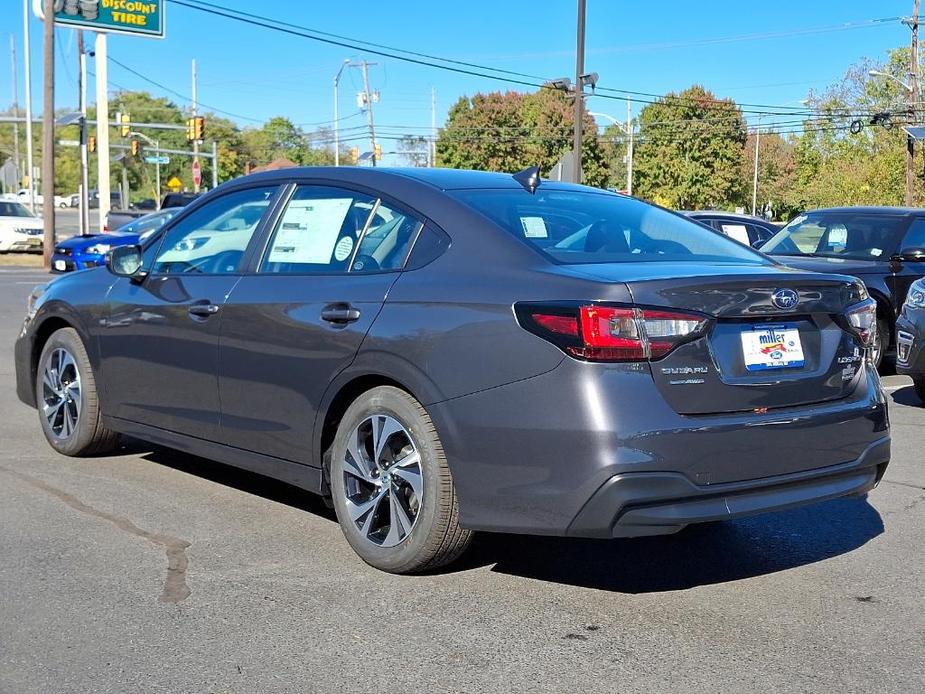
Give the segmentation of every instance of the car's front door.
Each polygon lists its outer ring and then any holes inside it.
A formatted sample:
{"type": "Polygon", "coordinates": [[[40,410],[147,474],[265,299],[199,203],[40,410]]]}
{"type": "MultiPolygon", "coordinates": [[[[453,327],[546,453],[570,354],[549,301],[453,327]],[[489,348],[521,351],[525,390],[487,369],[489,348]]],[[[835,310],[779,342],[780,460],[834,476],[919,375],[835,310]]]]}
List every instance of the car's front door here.
{"type": "Polygon", "coordinates": [[[234,446],[301,463],[312,464],[311,445],[314,419],[321,399],[332,379],[351,363],[406,258],[420,225],[415,217],[367,194],[329,186],[299,185],[281,211],[261,257],[235,287],[224,307],[220,351],[220,398],[222,405],[222,440],[234,446]]]}
{"type": "Polygon", "coordinates": [[[239,271],[257,239],[255,234],[279,187],[262,186],[229,192],[196,209],[165,230],[157,248],[152,250],[146,264],[147,276],[142,279],[121,279],[114,283],[108,297],[108,315],[104,329],[99,332],[107,412],[112,416],[214,441],[218,439],[220,411],[217,382],[218,344],[223,304],[240,276],[239,271]]]}

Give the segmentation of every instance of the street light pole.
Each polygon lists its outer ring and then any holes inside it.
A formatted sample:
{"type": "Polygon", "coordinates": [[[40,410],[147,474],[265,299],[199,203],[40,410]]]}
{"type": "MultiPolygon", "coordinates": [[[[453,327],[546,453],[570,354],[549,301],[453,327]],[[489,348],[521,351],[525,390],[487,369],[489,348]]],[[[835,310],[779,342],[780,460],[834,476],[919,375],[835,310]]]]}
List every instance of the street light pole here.
{"type": "Polygon", "coordinates": [[[576,59],[576,67],[574,115],[574,139],[573,144],[574,174],[575,182],[580,184],[582,180],[582,147],[583,91],[585,31],[586,0],[578,0],[576,59]]]}
{"type": "Polygon", "coordinates": [[[51,265],[51,257],[54,251],[55,239],[55,210],[54,191],[55,163],[54,159],[55,139],[54,95],[54,70],[55,26],[54,7],[47,2],[44,13],[44,25],[43,42],[44,64],[42,155],[43,225],[43,254],[44,266],[47,270],[51,265]]]}
{"type": "Polygon", "coordinates": [[[338,87],[340,78],[344,69],[351,64],[351,60],[348,58],[343,61],[336,74],[333,81],[334,93],[334,161],[335,167],[339,166],[339,126],[338,103],[338,87]]]}
{"type": "Polygon", "coordinates": [[[760,124],[761,118],[759,115],[756,131],[753,178],[752,205],[751,212],[754,217],[756,212],[758,177],[759,147],[760,141],[760,124]]]}
{"type": "Polygon", "coordinates": [[[30,4],[29,0],[23,0],[23,10],[24,52],[23,59],[25,70],[26,149],[26,162],[29,197],[29,209],[34,215],[35,209],[34,161],[33,152],[32,110],[31,81],[31,62],[30,29],[29,22],[30,4]]]}

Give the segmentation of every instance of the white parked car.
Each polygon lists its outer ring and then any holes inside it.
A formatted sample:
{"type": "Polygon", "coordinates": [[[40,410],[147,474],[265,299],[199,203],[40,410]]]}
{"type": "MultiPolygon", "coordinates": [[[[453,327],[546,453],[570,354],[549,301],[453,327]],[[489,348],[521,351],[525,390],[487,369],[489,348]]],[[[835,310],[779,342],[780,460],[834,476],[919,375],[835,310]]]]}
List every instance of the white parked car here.
{"type": "MultiPolygon", "coordinates": [[[[72,207],[71,202],[72,196],[64,196],[54,195],[55,207],[63,208],[72,207]]],[[[28,204],[30,197],[29,189],[21,189],[17,194],[17,200],[21,203],[28,204]]],[[[43,195],[35,191],[34,200],[36,205],[44,205],[44,200],[43,195]]]]}
{"type": "Polygon", "coordinates": [[[43,244],[43,220],[30,213],[27,208],[18,202],[6,201],[0,201],[0,252],[21,251],[41,251],[43,244]]]}

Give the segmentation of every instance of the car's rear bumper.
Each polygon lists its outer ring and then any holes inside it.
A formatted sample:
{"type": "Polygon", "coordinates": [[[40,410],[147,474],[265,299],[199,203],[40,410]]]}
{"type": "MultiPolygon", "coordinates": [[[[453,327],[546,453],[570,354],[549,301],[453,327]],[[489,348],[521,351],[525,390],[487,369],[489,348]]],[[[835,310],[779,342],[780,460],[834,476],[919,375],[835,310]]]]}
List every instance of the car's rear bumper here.
{"type": "Polygon", "coordinates": [[[675,532],[692,523],[731,519],[786,509],[849,495],[862,494],[873,489],[882,477],[890,458],[890,438],[886,437],[870,445],[858,459],[842,465],[765,479],[706,487],[694,485],[683,475],[676,473],[632,473],[611,477],[592,497],[569,526],[567,535],[606,538],[667,534],[675,532]]]}
{"type": "Polygon", "coordinates": [[[646,366],[631,364],[589,364],[566,359],[559,367],[543,375],[426,406],[439,432],[456,487],[462,524],[470,529],[535,534],[611,537],[671,532],[688,523],[762,512],[865,491],[875,483],[889,459],[889,424],[886,400],[875,371],[862,367],[854,392],[847,398],[807,406],[712,415],[680,416],[661,397],[646,366]]]}

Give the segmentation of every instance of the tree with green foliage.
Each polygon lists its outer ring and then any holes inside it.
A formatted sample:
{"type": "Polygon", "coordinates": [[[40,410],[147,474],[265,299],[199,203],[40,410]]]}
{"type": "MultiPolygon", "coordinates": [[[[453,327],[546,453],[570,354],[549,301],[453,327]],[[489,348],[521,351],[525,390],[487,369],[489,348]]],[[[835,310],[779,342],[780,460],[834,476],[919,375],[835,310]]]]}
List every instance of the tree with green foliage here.
{"type": "Polygon", "coordinates": [[[640,137],[635,149],[634,164],[634,194],[674,209],[688,209],[722,207],[741,197],[744,186],[742,174],[746,136],[746,124],[740,109],[731,99],[718,99],[703,87],[695,85],[677,94],[668,94],[642,109],[639,117],[640,137]]]}
{"type": "MultiPolygon", "coordinates": [[[[446,125],[440,130],[436,144],[437,165],[458,168],[508,172],[514,172],[530,166],[539,166],[542,173],[547,175],[560,159],[571,150],[574,119],[572,101],[565,95],[552,89],[542,89],[533,93],[506,92],[478,93],[470,97],[462,97],[450,108],[446,125]]],[[[591,117],[586,115],[582,145],[582,163],[585,183],[602,187],[607,181],[606,155],[598,139],[595,123],[591,117]]]]}

